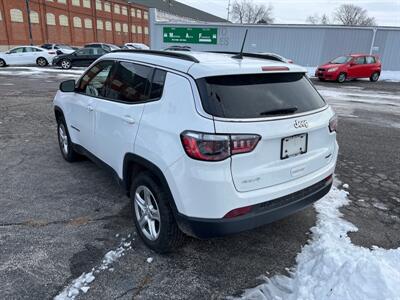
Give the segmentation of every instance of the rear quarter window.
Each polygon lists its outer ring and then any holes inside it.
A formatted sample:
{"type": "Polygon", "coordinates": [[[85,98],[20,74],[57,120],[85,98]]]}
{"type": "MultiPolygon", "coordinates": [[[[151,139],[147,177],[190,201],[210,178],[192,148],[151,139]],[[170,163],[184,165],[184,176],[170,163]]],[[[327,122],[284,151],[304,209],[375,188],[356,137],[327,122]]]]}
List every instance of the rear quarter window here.
{"type": "Polygon", "coordinates": [[[209,77],[198,79],[197,83],[199,90],[203,107],[206,112],[216,117],[229,118],[259,118],[308,112],[314,110],[324,107],[326,104],[304,73],[276,73],[274,74],[257,74],[235,75],[209,77]]]}

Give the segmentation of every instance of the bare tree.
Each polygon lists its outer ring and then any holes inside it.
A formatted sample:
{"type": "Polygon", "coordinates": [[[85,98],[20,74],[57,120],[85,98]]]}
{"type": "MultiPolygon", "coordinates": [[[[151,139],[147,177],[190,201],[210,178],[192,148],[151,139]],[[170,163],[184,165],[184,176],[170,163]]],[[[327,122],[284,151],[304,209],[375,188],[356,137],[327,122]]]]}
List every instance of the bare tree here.
{"type": "Polygon", "coordinates": [[[334,14],[334,19],[341,24],[345,25],[354,26],[375,26],[376,24],[375,18],[368,16],[368,11],[361,7],[351,4],[344,4],[337,8],[334,14]]]}
{"type": "Polygon", "coordinates": [[[326,25],[331,24],[331,22],[329,16],[324,13],[321,17],[320,22],[320,24],[326,25]]]}
{"type": "Polygon", "coordinates": [[[251,24],[260,23],[268,24],[273,23],[273,19],[272,15],[273,11],[273,7],[271,5],[267,6],[263,4],[256,4],[251,0],[235,0],[232,6],[232,18],[234,22],[251,24]]]}
{"type": "Polygon", "coordinates": [[[330,17],[329,19],[328,15],[324,14],[321,16],[317,15],[319,14],[313,14],[315,15],[311,15],[306,18],[306,22],[312,24],[320,24],[324,25],[331,24],[330,17]]]}

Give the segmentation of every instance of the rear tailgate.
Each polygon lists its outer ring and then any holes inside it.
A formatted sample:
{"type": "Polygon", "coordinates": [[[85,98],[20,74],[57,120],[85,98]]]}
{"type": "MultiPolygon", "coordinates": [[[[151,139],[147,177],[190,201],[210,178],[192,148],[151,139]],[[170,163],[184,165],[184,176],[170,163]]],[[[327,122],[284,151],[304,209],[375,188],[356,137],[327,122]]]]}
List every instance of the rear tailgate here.
{"type": "Polygon", "coordinates": [[[329,108],[320,112],[302,117],[260,122],[233,122],[215,121],[215,125],[216,133],[255,133],[261,135],[261,139],[256,147],[252,152],[244,154],[233,155],[231,159],[231,167],[232,177],[237,191],[244,192],[264,188],[283,183],[311,173],[328,165],[332,158],[335,148],[335,135],[329,132],[329,120],[333,114],[332,110],[329,108]],[[283,140],[288,137],[301,135],[306,133],[306,142],[306,146],[305,153],[294,155],[287,158],[282,157],[283,140]],[[295,128],[295,122],[307,121],[308,127],[295,128]]]}
{"type": "Polygon", "coordinates": [[[329,131],[329,123],[334,113],[321,97],[311,83],[303,73],[290,72],[280,73],[241,74],[206,77],[197,80],[204,110],[214,117],[216,134],[256,134],[262,137],[256,147],[250,152],[233,155],[231,159],[231,172],[236,189],[242,192],[265,188],[284,183],[299,177],[304,176],[324,167],[331,161],[335,150],[336,134],[329,131]]]}

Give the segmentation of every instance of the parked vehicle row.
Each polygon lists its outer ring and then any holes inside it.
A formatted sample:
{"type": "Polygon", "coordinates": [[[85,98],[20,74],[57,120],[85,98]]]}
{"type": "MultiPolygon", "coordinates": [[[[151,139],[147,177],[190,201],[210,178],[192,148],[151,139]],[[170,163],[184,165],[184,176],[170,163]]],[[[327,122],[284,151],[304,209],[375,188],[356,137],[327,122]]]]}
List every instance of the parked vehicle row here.
{"type": "Polygon", "coordinates": [[[111,44],[103,43],[91,43],[85,45],[84,48],[79,49],[63,44],[44,44],[40,47],[34,46],[20,46],[2,53],[0,51],[0,67],[4,67],[10,65],[37,65],[41,67],[49,65],[61,66],[64,69],[69,69],[73,67],[87,67],[102,55],[122,48],[129,49],[150,49],[145,44],[137,43],[127,43],[120,47],[111,44]]]}

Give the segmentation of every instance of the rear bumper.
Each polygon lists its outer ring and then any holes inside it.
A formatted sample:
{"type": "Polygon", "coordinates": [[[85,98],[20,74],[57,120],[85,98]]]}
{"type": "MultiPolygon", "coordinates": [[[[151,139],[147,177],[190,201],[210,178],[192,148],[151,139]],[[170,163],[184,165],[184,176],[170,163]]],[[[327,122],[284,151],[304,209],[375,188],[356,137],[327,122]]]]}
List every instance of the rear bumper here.
{"type": "Polygon", "coordinates": [[[291,194],[269,201],[257,204],[253,206],[251,212],[245,215],[229,219],[212,219],[188,217],[178,213],[176,217],[179,226],[186,234],[203,239],[228,235],[248,230],[276,221],[305,208],[323,197],[330,191],[333,182],[332,175],[326,179],[306,188],[291,194]]]}
{"type": "Polygon", "coordinates": [[[328,80],[336,80],[339,74],[336,72],[319,71],[317,70],[315,74],[315,77],[317,77],[321,79],[328,80]]]}

